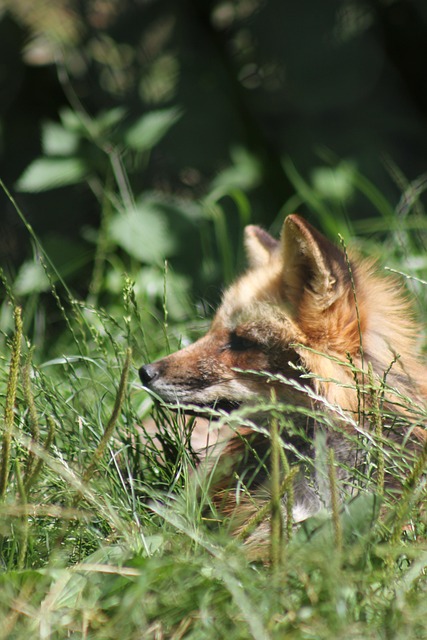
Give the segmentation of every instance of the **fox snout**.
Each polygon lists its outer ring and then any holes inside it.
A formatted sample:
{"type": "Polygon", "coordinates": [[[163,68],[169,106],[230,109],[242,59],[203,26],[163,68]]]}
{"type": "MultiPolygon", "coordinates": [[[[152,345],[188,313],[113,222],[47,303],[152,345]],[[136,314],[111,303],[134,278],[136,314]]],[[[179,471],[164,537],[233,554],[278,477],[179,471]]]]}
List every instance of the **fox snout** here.
{"type": "Polygon", "coordinates": [[[167,365],[164,361],[168,361],[167,357],[154,362],[143,365],[139,370],[139,376],[144,387],[166,402],[174,404],[179,401],[180,392],[179,385],[174,379],[166,375],[167,365]]]}
{"type": "Polygon", "coordinates": [[[144,386],[149,387],[151,383],[155,381],[159,377],[160,373],[159,367],[154,363],[142,365],[138,372],[142,383],[144,386]]]}

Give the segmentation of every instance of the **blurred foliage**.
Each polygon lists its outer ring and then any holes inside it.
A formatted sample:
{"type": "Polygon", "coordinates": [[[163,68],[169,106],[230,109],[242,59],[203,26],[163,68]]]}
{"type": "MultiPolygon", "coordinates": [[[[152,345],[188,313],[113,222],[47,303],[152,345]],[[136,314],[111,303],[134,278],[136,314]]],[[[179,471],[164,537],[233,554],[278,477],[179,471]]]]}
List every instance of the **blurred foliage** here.
{"type": "Polygon", "coordinates": [[[170,318],[181,321],[195,314],[187,301],[192,294],[209,304],[216,301],[220,283],[229,281],[242,261],[236,249],[242,226],[251,220],[277,232],[285,215],[296,209],[332,235],[354,225],[367,232],[378,215],[388,225],[407,225],[408,210],[419,228],[420,252],[425,246],[425,232],[422,228],[427,114],[427,6],[423,0],[303,0],[295,4],[277,0],[147,1],[137,0],[0,0],[0,178],[12,190],[37,240],[30,237],[9,198],[0,198],[0,256],[16,295],[33,297],[36,310],[38,297],[51,287],[41,260],[44,249],[57,270],[49,276],[54,283],[63,278],[76,296],[111,306],[122,286],[124,272],[136,283],[137,294],[163,314],[165,267],[168,271],[170,318]]]}

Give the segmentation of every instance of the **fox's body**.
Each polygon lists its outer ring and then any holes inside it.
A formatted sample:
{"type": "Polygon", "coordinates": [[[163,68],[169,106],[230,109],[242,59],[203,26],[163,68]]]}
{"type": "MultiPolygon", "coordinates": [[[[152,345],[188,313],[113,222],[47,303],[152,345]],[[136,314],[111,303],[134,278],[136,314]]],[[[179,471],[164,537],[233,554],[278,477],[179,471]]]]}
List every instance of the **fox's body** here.
{"type": "MultiPolygon", "coordinates": [[[[352,437],[370,430],[369,416],[372,394],[364,389],[376,380],[382,412],[403,416],[406,428],[402,433],[396,418],[394,426],[385,424],[385,434],[394,443],[425,442],[423,410],[427,396],[426,370],[416,357],[419,331],[413,320],[408,302],[395,279],[376,276],[372,263],[350,259],[299,216],[293,215],[286,218],[280,242],[254,225],[246,228],[245,237],[249,268],[226,292],[208,333],[194,344],[141,369],[140,374],[144,384],[167,403],[197,406],[211,406],[231,410],[242,405],[255,405],[263,398],[271,405],[272,398],[279,406],[296,405],[303,410],[289,411],[288,417],[294,425],[287,435],[281,434],[290,457],[293,452],[313,457],[313,443],[318,433],[322,433],[327,445],[333,447],[341,468],[350,468],[356,463],[357,445],[352,437]],[[331,414],[331,424],[338,424],[338,430],[318,422],[311,411],[320,407],[331,414]]],[[[227,474],[218,481],[217,492],[225,491],[227,483],[234,475],[260,465],[255,452],[268,449],[269,439],[262,432],[251,436],[246,427],[230,441],[220,456],[230,464],[227,474]],[[252,438],[252,464],[244,452],[246,438],[252,438]]],[[[310,478],[301,476],[295,487],[295,519],[302,519],[318,510],[328,499],[312,473],[310,478]]],[[[238,527],[250,513],[252,501],[243,495],[236,509],[238,527]]],[[[262,431],[269,426],[269,411],[249,416],[262,431]]],[[[265,481],[266,473],[260,473],[261,479],[254,484],[258,496],[266,494],[265,481]]],[[[234,490],[226,500],[226,511],[232,511],[237,504],[234,490]]]]}

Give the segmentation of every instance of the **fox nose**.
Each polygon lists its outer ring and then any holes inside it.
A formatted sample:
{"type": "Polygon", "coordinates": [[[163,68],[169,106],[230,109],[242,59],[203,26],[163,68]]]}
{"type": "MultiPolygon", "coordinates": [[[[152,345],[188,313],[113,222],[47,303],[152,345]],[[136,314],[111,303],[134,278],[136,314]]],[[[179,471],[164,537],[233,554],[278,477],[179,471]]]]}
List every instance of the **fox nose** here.
{"type": "Polygon", "coordinates": [[[142,382],[144,386],[148,386],[154,379],[158,377],[159,373],[155,366],[151,364],[147,364],[142,366],[139,370],[139,375],[142,382]]]}

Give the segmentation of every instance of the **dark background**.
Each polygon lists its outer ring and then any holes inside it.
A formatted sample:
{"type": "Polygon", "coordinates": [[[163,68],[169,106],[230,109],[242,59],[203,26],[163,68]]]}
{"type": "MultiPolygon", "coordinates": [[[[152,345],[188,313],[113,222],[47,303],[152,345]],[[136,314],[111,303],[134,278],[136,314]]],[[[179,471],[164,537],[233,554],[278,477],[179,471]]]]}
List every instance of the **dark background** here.
{"type": "MultiPolygon", "coordinates": [[[[320,227],[331,229],[331,220],[296,194],[298,176],[311,185],[319,167],[338,168],[364,176],[394,208],[408,185],[417,183],[422,197],[426,162],[427,134],[427,3],[423,0],[243,0],[210,2],[199,0],[93,0],[83,1],[3,0],[0,24],[0,177],[17,198],[17,202],[54,261],[81,296],[89,289],[102,214],[102,187],[108,189],[111,144],[124,162],[130,191],[135,195],[160,194],[181,207],[161,210],[169,232],[178,239],[168,258],[199,290],[222,275],[213,271],[205,278],[199,236],[182,211],[198,205],[222,180],[236,186],[248,197],[251,221],[278,230],[281,212],[294,205],[320,227]],[[95,120],[118,106],[123,112],[104,136],[80,135],[78,149],[69,152],[84,160],[86,172],[64,187],[20,188],[18,180],[35,160],[47,154],[43,146],[43,127],[49,122],[59,123],[64,107],[95,120]],[[126,131],[146,113],[175,106],[180,118],[148,152],[126,154],[126,131]]],[[[6,195],[0,197],[0,260],[13,281],[21,265],[35,253],[28,233],[6,195]]],[[[343,193],[342,219],[355,220],[378,216],[378,212],[361,191],[354,188],[350,195],[343,193]]],[[[223,211],[231,241],[237,244],[240,228],[229,202],[223,202],[223,211]]]]}

